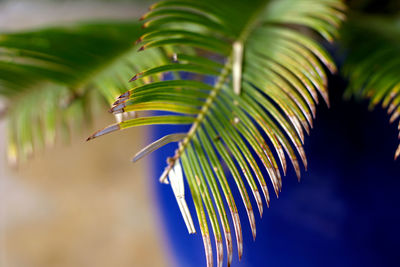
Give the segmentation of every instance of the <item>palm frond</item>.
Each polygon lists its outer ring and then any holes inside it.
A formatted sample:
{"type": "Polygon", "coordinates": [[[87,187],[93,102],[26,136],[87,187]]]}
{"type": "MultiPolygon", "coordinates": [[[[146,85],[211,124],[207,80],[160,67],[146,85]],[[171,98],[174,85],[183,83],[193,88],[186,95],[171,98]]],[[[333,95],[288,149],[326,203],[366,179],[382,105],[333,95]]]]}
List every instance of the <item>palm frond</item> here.
{"type": "MultiPolygon", "coordinates": [[[[178,52],[173,54],[170,63],[146,70],[134,76],[132,81],[136,83],[144,77],[150,77],[161,72],[171,72],[177,74],[190,73],[194,79],[175,79],[150,83],[145,85],[135,84],[132,89],[121,95],[114,104],[111,112],[120,113],[146,109],[150,110],[171,112],[177,115],[152,116],[124,121],[110,126],[93,134],[90,139],[119,130],[140,125],[165,124],[191,124],[191,128],[180,142],[174,156],[168,160],[168,164],[159,181],[175,183],[177,170],[183,169],[194,203],[204,243],[207,266],[213,266],[213,256],[207,217],[210,221],[216,245],[217,255],[217,266],[221,266],[223,261],[223,237],[226,244],[228,266],[232,259],[232,239],[228,216],[219,187],[227,201],[233,221],[239,257],[242,258],[242,231],[235,200],[223,169],[225,165],[232,176],[241,195],[248,217],[254,239],[256,235],[255,218],[250,198],[246,188],[247,183],[256,202],[261,216],[263,212],[263,205],[257,182],[268,206],[270,199],[269,190],[261,169],[267,170],[276,196],[281,190],[282,185],[281,172],[286,175],[287,163],[285,151],[300,179],[299,155],[306,168],[307,163],[303,147],[304,131],[309,133],[312,123],[319,94],[329,104],[326,70],[336,71],[334,64],[327,53],[315,39],[321,36],[330,41],[337,35],[337,28],[344,17],[345,5],[339,0],[292,0],[256,1],[224,0],[217,1],[167,0],[153,5],[150,11],[142,17],[149,31],[138,40],[142,43],[141,51],[156,47],[171,48],[178,52]]],[[[182,214],[187,222],[191,221],[186,212],[182,214]]],[[[156,140],[157,148],[165,142],[156,140]]],[[[183,198],[181,191],[177,199],[183,198]]],[[[146,149],[149,153],[155,149],[146,149]]],[[[190,233],[191,224],[187,224],[190,233]]]]}
{"type": "Polygon", "coordinates": [[[25,32],[5,33],[0,35],[0,94],[6,101],[9,137],[9,160],[14,163],[20,159],[25,159],[35,151],[46,145],[52,145],[55,141],[57,129],[61,127],[63,134],[67,134],[70,127],[86,125],[90,120],[92,102],[97,102],[103,98],[111,105],[116,96],[127,90],[131,73],[142,69],[161,64],[165,60],[159,50],[148,51],[144,54],[134,53],[137,49],[133,42],[143,33],[138,22],[122,22],[116,23],[90,23],[73,25],[68,27],[62,27],[43,29],[25,32]]]}
{"type": "MultiPolygon", "coordinates": [[[[363,16],[354,14],[343,29],[342,40],[342,44],[345,50],[348,55],[344,63],[343,72],[345,76],[349,79],[349,85],[346,92],[346,96],[349,97],[353,95],[359,98],[365,98],[370,99],[370,107],[371,109],[380,104],[385,108],[390,116],[390,123],[395,122],[400,116],[400,57],[398,56],[400,52],[400,20],[398,17],[392,18],[386,18],[370,16],[363,16]]],[[[400,156],[400,144],[395,153],[395,159],[400,156]]],[[[397,129],[400,129],[400,121],[397,129]]]]}

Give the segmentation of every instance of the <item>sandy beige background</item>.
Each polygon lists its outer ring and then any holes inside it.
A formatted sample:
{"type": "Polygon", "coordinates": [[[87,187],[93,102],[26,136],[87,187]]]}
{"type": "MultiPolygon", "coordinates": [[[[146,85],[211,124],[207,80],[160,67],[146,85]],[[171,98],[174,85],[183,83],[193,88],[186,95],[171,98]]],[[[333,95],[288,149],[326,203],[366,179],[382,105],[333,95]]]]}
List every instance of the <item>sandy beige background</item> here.
{"type": "MultiPolygon", "coordinates": [[[[133,165],[129,161],[134,151],[138,151],[144,144],[144,129],[137,128],[98,139],[88,143],[83,142],[88,133],[76,136],[70,145],[58,145],[24,164],[17,170],[11,170],[5,166],[5,158],[1,157],[1,194],[0,198],[2,209],[0,220],[0,227],[3,236],[2,259],[2,266],[11,267],[31,267],[120,266],[166,266],[160,235],[159,223],[147,179],[155,178],[145,172],[148,163],[146,160],[133,165]]],[[[94,126],[100,128],[108,123],[103,119],[94,126]]],[[[4,134],[4,125],[1,126],[0,132],[4,134]]],[[[4,144],[0,151],[4,156],[4,144]]]]}

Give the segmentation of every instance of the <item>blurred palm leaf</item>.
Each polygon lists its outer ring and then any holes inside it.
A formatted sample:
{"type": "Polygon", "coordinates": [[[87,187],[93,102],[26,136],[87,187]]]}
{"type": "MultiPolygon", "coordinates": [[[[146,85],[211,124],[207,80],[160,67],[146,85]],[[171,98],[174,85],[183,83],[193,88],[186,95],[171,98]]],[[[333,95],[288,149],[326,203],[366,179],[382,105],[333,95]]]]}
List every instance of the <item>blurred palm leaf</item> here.
{"type": "Polygon", "coordinates": [[[176,74],[189,73],[193,79],[176,79],[150,83],[145,85],[137,84],[118,98],[111,110],[114,114],[146,109],[150,110],[171,112],[175,115],[151,116],[127,120],[110,126],[93,134],[89,140],[114,131],[142,125],[167,124],[189,124],[192,128],[185,134],[180,133],[164,137],[138,153],[139,158],[169,142],[181,141],[175,155],[168,160],[168,164],[160,180],[166,183],[168,175],[190,234],[195,231],[184,200],[182,168],[188,183],[194,202],[203,239],[208,267],[213,265],[212,249],[207,221],[209,216],[216,243],[217,265],[221,267],[223,260],[223,236],[226,242],[228,266],[232,259],[232,242],[230,225],[219,187],[227,201],[235,229],[239,259],[242,255],[242,232],[237,209],[224,169],[228,169],[238,188],[247,211],[254,239],[256,234],[254,214],[244,181],[248,183],[262,216],[263,204],[255,178],[260,185],[268,206],[270,198],[268,188],[261,171],[262,167],[267,170],[276,196],[282,188],[281,171],[285,174],[287,166],[286,153],[300,178],[299,155],[306,168],[307,163],[302,145],[304,138],[304,131],[309,132],[315,112],[315,105],[318,101],[318,92],[328,104],[326,68],[334,72],[335,67],[330,57],[314,38],[321,36],[331,42],[336,35],[338,27],[344,17],[345,5],[339,0],[294,0],[256,1],[226,0],[215,1],[167,0],[152,6],[151,11],[143,16],[148,32],[139,39],[142,43],[141,51],[159,47],[171,47],[180,52],[173,55],[170,63],[142,71],[132,78],[135,83],[159,73],[172,72],[176,74]],[[224,234],[222,235],[214,205],[215,203],[224,234]],[[279,169],[276,157],[282,165],[279,169]]]}
{"type": "MultiPolygon", "coordinates": [[[[343,69],[343,73],[349,80],[349,85],[345,95],[349,97],[353,95],[359,98],[366,98],[370,99],[370,109],[381,103],[383,108],[387,108],[391,123],[397,120],[400,115],[400,56],[400,21],[399,17],[389,18],[391,17],[363,16],[354,14],[343,29],[342,38],[343,46],[347,54],[343,69]]],[[[400,144],[395,153],[395,159],[400,155],[400,144]]],[[[400,131],[400,121],[398,128],[400,131]]]]}
{"type": "Polygon", "coordinates": [[[7,111],[9,138],[9,157],[12,163],[19,159],[24,159],[45,144],[50,145],[55,141],[57,128],[62,129],[61,133],[68,134],[68,128],[74,126],[81,126],[87,124],[90,119],[91,102],[100,100],[101,95],[110,105],[116,96],[127,90],[131,73],[140,69],[157,65],[163,63],[163,57],[159,50],[150,51],[142,55],[135,53],[137,49],[133,42],[143,33],[138,22],[120,22],[116,23],[91,23],[31,31],[27,32],[5,33],[0,35],[0,94],[5,99],[7,111]]]}

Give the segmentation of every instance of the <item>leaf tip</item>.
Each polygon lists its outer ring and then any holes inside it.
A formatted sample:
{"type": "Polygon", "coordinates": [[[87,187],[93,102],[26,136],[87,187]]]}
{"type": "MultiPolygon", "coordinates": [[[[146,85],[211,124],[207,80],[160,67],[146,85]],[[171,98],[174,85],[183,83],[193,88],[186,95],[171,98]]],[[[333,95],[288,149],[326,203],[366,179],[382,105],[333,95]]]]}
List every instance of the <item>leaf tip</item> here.
{"type": "Polygon", "coordinates": [[[131,94],[131,93],[132,92],[128,91],[118,97],[117,100],[120,99],[129,98],[131,94]]]}
{"type": "Polygon", "coordinates": [[[159,179],[159,182],[165,184],[169,184],[168,178],[168,174],[171,169],[171,165],[168,165],[165,169],[161,175],[159,179]]]}
{"type": "Polygon", "coordinates": [[[142,29],[146,29],[148,27],[149,23],[147,22],[142,25],[142,29]]]}
{"type": "Polygon", "coordinates": [[[136,81],[143,73],[144,72],[141,72],[132,77],[129,81],[130,82],[136,81]]]}
{"type": "Polygon", "coordinates": [[[142,15],[139,19],[139,21],[143,21],[144,20],[147,18],[147,14],[142,15]]]}
{"type": "Polygon", "coordinates": [[[232,260],[233,256],[232,258],[233,251],[232,242],[232,238],[230,233],[226,233],[225,235],[226,239],[227,255],[227,266],[229,267],[231,264],[232,260]]]}
{"type": "Polygon", "coordinates": [[[150,4],[149,11],[151,11],[156,8],[156,7],[158,3],[155,3],[151,5],[150,4]]]}
{"type": "Polygon", "coordinates": [[[86,141],[89,141],[94,139],[98,137],[115,131],[120,130],[120,125],[118,124],[114,124],[96,132],[87,138],[86,141]]]}
{"type": "Polygon", "coordinates": [[[250,210],[252,211],[248,213],[249,217],[250,223],[253,239],[254,241],[256,238],[256,226],[254,214],[252,210],[250,210]]]}
{"type": "Polygon", "coordinates": [[[142,42],[143,38],[144,37],[139,37],[135,42],[136,45],[142,42]]]}
{"type": "Polygon", "coordinates": [[[217,258],[217,265],[218,267],[222,267],[223,261],[223,245],[222,240],[217,240],[216,242],[217,258]]]}
{"type": "Polygon", "coordinates": [[[125,102],[121,102],[123,103],[120,103],[112,107],[109,111],[109,112],[114,114],[123,113],[125,110],[124,109],[126,105],[125,102]]]}
{"type": "Polygon", "coordinates": [[[329,109],[331,106],[329,95],[326,93],[327,94],[323,94],[323,97],[326,104],[329,109]]]}

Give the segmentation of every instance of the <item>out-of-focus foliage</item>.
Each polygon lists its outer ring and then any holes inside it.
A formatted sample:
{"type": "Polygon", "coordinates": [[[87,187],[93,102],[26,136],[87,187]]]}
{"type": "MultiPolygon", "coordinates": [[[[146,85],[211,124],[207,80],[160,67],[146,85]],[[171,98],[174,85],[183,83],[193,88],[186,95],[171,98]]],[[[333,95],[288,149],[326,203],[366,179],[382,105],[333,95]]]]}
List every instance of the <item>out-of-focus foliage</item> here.
{"type": "MultiPolygon", "coordinates": [[[[400,17],[393,17],[371,16],[353,14],[343,28],[341,36],[342,40],[342,45],[346,54],[346,57],[343,68],[343,74],[349,79],[349,84],[346,94],[347,98],[353,95],[360,98],[366,98],[370,99],[370,109],[381,103],[383,108],[387,108],[391,123],[399,118],[400,114],[400,17]]],[[[400,155],[400,146],[396,149],[395,158],[400,155]]],[[[400,131],[400,122],[398,127],[400,131]]]]}
{"type": "Polygon", "coordinates": [[[163,56],[156,50],[137,55],[134,41],[143,33],[138,22],[121,22],[119,23],[91,23],[31,31],[27,32],[5,33],[0,35],[0,94],[5,100],[5,112],[8,119],[9,141],[9,157],[11,162],[15,162],[19,158],[23,159],[32,154],[33,150],[39,149],[46,144],[50,145],[54,143],[58,127],[64,135],[72,125],[83,125],[89,123],[91,114],[90,107],[92,102],[104,98],[110,105],[116,96],[127,90],[131,74],[141,69],[160,64],[163,60],[163,56]]]}

